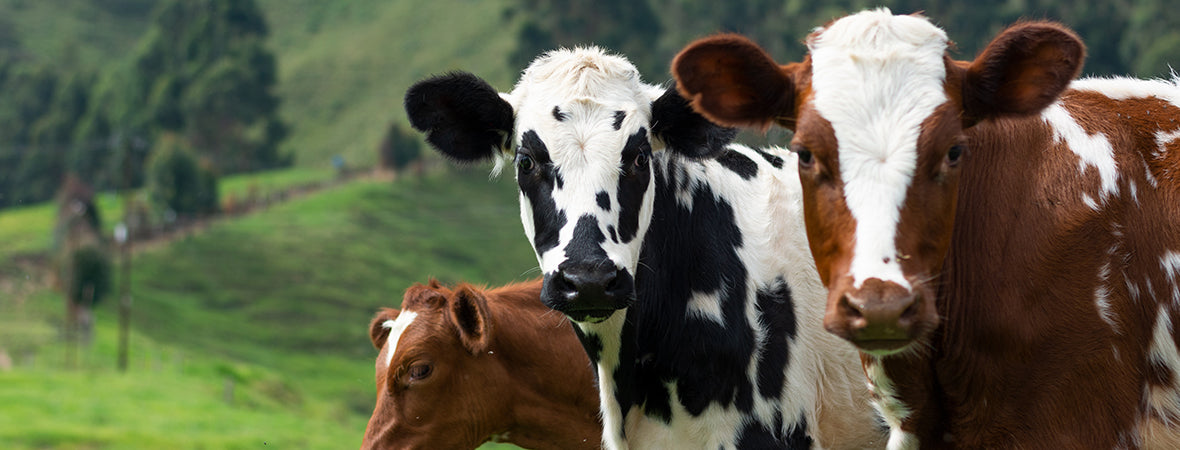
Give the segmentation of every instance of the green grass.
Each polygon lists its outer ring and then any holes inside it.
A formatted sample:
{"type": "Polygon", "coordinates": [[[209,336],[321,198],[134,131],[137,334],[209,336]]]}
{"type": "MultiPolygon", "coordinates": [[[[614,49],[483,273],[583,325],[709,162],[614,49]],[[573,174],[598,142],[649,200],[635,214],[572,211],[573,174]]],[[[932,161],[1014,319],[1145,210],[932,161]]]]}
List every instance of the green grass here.
{"type": "Polygon", "coordinates": [[[6,448],[116,449],[163,448],[345,448],[358,446],[373,400],[372,360],[375,356],[367,335],[368,320],[377,307],[399,305],[402,291],[411,283],[433,278],[500,284],[533,276],[536,262],[520,228],[512,180],[488,181],[482,169],[385,182],[363,180],[342,184],[241,218],[217,222],[205,231],[137,254],[133,260],[134,332],[130,373],[120,374],[114,370],[116,323],[114,296],[98,307],[94,348],[82,355],[81,369],[68,370],[66,354],[55,329],[64,314],[59,295],[36,284],[0,300],[0,345],[18,362],[15,371],[0,371],[0,440],[6,448]],[[232,382],[232,397],[226,397],[227,384],[232,382]]]}
{"type": "MultiPolygon", "coordinates": [[[[50,251],[52,244],[52,237],[57,205],[53,201],[38,204],[0,210],[0,244],[0,263],[17,255],[40,254],[50,251]]],[[[249,196],[251,191],[260,196],[277,193],[291,188],[313,185],[331,180],[335,175],[334,170],[323,168],[295,168],[228,176],[220,181],[219,189],[223,199],[232,198],[242,199],[249,196]]],[[[123,214],[123,203],[115,193],[99,193],[96,199],[105,230],[108,235],[123,214]]]]}
{"type": "Polygon", "coordinates": [[[326,168],[297,168],[284,169],[235,175],[222,178],[219,183],[219,190],[222,196],[232,195],[241,197],[248,194],[252,190],[256,190],[259,194],[275,193],[289,188],[312,185],[331,180],[335,175],[334,171],[326,168]]]}
{"type": "Polygon", "coordinates": [[[507,67],[507,56],[515,47],[516,24],[510,17],[507,0],[474,1],[460,0],[414,1],[349,0],[326,2],[315,0],[259,0],[271,26],[271,45],[279,56],[279,93],[283,99],[281,114],[293,124],[292,133],[283,148],[295,154],[298,166],[326,167],[333,155],[341,154],[350,165],[371,166],[376,160],[376,147],[391,123],[397,122],[408,127],[402,107],[404,92],[412,83],[433,74],[460,69],[480,74],[500,90],[509,91],[521,67],[507,67]]]}

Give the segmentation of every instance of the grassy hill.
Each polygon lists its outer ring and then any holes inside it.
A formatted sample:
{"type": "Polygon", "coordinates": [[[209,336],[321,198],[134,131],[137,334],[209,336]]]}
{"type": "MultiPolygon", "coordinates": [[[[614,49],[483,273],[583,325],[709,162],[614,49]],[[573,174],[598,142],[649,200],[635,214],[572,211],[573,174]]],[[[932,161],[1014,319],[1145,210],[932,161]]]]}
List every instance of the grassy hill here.
{"type": "Polygon", "coordinates": [[[432,74],[459,69],[478,73],[499,89],[509,90],[520,68],[507,66],[507,56],[514,48],[515,31],[507,0],[472,1],[468,0],[399,1],[355,0],[325,2],[314,0],[258,0],[271,26],[271,42],[279,57],[279,92],[283,100],[280,113],[295,126],[285,148],[296,153],[298,165],[325,166],[334,154],[342,154],[351,164],[370,165],[376,161],[375,149],[391,122],[406,124],[402,103],[404,92],[414,82],[432,74]]]}
{"type": "MultiPolygon", "coordinates": [[[[57,331],[64,316],[63,301],[40,271],[50,242],[54,205],[36,205],[0,211],[0,356],[13,359],[12,370],[0,360],[0,446],[6,449],[307,448],[350,448],[358,444],[373,401],[372,360],[375,354],[368,341],[367,323],[377,306],[397,306],[407,285],[432,277],[498,284],[535,275],[535,260],[521,232],[511,180],[487,181],[484,169],[444,172],[394,183],[365,180],[342,185],[239,218],[217,221],[206,230],[170,243],[140,250],[134,258],[134,301],[131,370],[123,375],[114,369],[117,336],[114,294],[96,310],[95,342],[75,366],[57,331]]],[[[350,166],[369,166],[376,160],[375,147],[391,122],[405,123],[401,99],[409,84],[431,74],[460,69],[475,72],[507,91],[520,68],[505,64],[516,31],[510,1],[257,0],[270,25],[270,45],[278,55],[281,113],[292,129],[282,149],[296,155],[296,169],[224,179],[222,195],[329,178],[332,155],[343,155],[350,166]]],[[[0,0],[0,39],[15,38],[28,58],[95,69],[116,63],[134,50],[156,0],[0,0]]],[[[107,193],[98,197],[108,230],[119,213],[119,200],[107,193]]]]}
{"type": "Polygon", "coordinates": [[[65,370],[67,350],[56,339],[55,323],[61,323],[62,299],[54,292],[38,285],[0,287],[0,344],[14,357],[16,369],[0,372],[0,440],[8,448],[325,448],[357,446],[373,402],[372,360],[375,354],[368,341],[367,323],[377,306],[396,306],[407,285],[430,277],[498,284],[531,276],[536,262],[520,230],[513,184],[508,180],[488,181],[482,169],[456,174],[445,173],[393,183],[365,180],[341,185],[239,219],[217,222],[201,233],[141,252],[133,259],[134,329],[131,370],[126,375],[114,372],[116,321],[113,299],[99,306],[94,347],[82,356],[81,369],[65,370]]]}

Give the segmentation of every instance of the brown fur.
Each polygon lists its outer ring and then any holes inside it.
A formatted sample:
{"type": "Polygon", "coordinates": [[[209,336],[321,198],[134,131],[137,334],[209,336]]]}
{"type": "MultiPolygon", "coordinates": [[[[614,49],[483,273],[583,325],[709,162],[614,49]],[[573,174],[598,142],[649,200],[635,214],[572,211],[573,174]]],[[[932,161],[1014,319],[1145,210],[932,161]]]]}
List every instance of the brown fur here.
{"type": "MultiPolygon", "coordinates": [[[[1080,69],[1084,48],[1074,33],[1057,23],[1020,23],[1003,32],[973,62],[946,61],[948,102],[923,123],[917,171],[902,212],[897,241],[903,271],[916,279],[916,317],[908,335],[919,342],[916,351],[880,358],[864,356],[865,365],[881,363],[898,396],[913,413],[901,428],[917,435],[923,448],[1167,448],[1180,440],[1176,419],[1154,417],[1147,408],[1146,387],[1174,387],[1176,375],[1147,357],[1160,305],[1178,323],[1180,307],[1170,303],[1169,283],[1158,262],[1163,250],[1180,251],[1180,141],[1172,141],[1163,157],[1156,156],[1155,132],[1180,130],[1180,108],[1156,98],[1115,100],[1093,92],[1063,90],[1080,69]],[[1118,195],[1102,203],[1099,174],[1091,167],[1079,173],[1079,157],[1059,142],[1036,114],[1059,97],[1069,114],[1090,134],[1102,133],[1113,145],[1119,174],[1118,195]],[[1098,288],[1106,289],[1115,326],[1108,324],[1097,312],[1094,299],[1098,288]],[[956,168],[947,165],[947,148],[964,141],[968,150],[956,168]],[[1082,202],[1082,193],[1103,204],[1097,212],[1082,202]],[[1133,300],[1130,285],[1138,286],[1139,298],[1133,300]],[[1149,175],[1159,182],[1154,189],[1147,180],[1149,175]]],[[[839,306],[849,287],[846,278],[854,221],[843,204],[832,128],[807,105],[806,92],[796,91],[786,96],[794,106],[762,113],[767,104],[782,107],[783,98],[771,98],[746,110],[712,110],[712,118],[756,125],[770,121],[797,124],[795,142],[814,153],[818,169],[801,169],[807,229],[821,277],[832,291],[825,324],[839,335],[855,340],[855,315],[839,306]]],[[[703,77],[691,63],[674,66],[674,76],[695,82],[681,89],[699,109],[711,108],[710,95],[741,90],[708,83],[740,83],[779,75],[783,83],[808,84],[784,73],[807,73],[800,69],[767,70],[765,62],[740,61],[735,70],[762,72],[738,76],[711,65],[703,77]]],[[[690,45],[684,53],[714,45],[709,38],[690,45]]],[[[748,49],[733,54],[754,57],[761,55],[748,49]]]]}
{"type": "Polygon", "coordinates": [[[489,289],[463,284],[448,289],[432,279],[428,285],[415,285],[406,290],[401,310],[381,309],[370,323],[370,338],[380,351],[376,364],[377,401],[361,449],[397,449],[474,448],[492,439],[537,449],[600,449],[600,431],[598,399],[590,363],[568,321],[546,308],[539,300],[541,279],[489,289]],[[384,366],[390,329],[383,325],[409,310],[418,315],[401,336],[389,367],[384,366]],[[415,379],[414,374],[424,364],[431,368],[428,376],[415,379]]]}

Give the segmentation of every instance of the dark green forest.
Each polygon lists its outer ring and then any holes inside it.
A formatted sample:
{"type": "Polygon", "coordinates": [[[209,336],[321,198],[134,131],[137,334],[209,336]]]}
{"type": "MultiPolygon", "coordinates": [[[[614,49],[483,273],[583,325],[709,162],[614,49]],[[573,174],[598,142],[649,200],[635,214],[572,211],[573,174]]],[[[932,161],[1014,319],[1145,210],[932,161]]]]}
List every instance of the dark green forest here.
{"type": "MultiPolygon", "coordinates": [[[[50,199],[70,172],[99,190],[142,186],[151,153],[158,151],[163,136],[173,136],[167,145],[189,147],[201,164],[219,176],[298,164],[298,157],[285,140],[294,125],[277,114],[282,100],[276,88],[279,62],[268,40],[271,32],[265,13],[254,0],[97,0],[86,4],[93,14],[135,24],[133,49],[115,58],[96,58],[91,47],[109,42],[70,42],[53,55],[28,48],[13,20],[0,16],[0,179],[0,208],[50,199]]],[[[515,34],[516,48],[504,57],[509,67],[522,68],[536,55],[553,47],[597,44],[629,56],[653,82],[667,80],[667,63],[680,47],[697,37],[724,30],[748,34],[781,60],[799,59],[804,51],[801,41],[810,30],[848,12],[883,5],[899,13],[921,12],[945,28],[957,43],[956,58],[969,59],[989,38],[1007,24],[1026,19],[1056,19],[1074,28],[1090,47],[1085,72],[1090,75],[1171,76],[1169,63],[1180,51],[1180,11],[1162,0],[1066,2],[1043,0],[983,0],[972,2],[893,0],[876,3],[861,1],[752,0],[737,2],[686,0],[519,0],[509,1],[500,18],[505,31],[515,34]]],[[[288,3],[289,7],[315,7],[303,2],[288,3]]],[[[12,1],[14,8],[28,2],[12,1]]]]}

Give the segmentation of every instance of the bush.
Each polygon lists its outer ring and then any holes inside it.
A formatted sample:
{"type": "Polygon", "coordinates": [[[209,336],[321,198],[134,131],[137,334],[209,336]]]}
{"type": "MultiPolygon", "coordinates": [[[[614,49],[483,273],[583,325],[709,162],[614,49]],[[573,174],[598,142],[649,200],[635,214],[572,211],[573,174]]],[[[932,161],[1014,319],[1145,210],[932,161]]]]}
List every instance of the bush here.
{"type": "Polygon", "coordinates": [[[214,172],[207,164],[203,164],[188,147],[173,135],[166,135],[161,138],[149,159],[147,173],[147,187],[153,202],[179,216],[198,216],[217,212],[219,207],[218,181],[214,172]]]}
{"type": "Polygon", "coordinates": [[[110,292],[112,276],[112,263],[108,254],[100,247],[90,245],[78,249],[70,253],[66,268],[68,272],[63,278],[67,281],[65,288],[67,297],[77,304],[91,309],[98,303],[110,292]]]}
{"type": "Polygon", "coordinates": [[[400,172],[421,157],[421,143],[417,134],[404,131],[399,125],[395,124],[390,126],[389,130],[378,148],[380,168],[400,172]]]}

